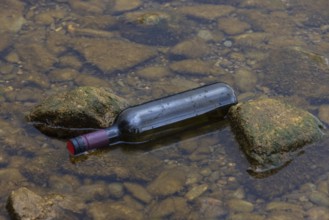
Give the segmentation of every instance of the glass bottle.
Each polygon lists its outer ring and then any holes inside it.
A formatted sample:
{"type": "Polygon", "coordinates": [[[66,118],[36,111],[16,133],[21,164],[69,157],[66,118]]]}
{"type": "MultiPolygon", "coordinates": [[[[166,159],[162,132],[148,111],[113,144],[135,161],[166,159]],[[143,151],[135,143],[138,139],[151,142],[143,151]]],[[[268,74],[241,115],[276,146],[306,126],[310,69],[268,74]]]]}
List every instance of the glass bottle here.
{"type": "Polygon", "coordinates": [[[223,118],[227,114],[229,107],[237,103],[237,99],[233,89],[228,85],[224,83],[214,83],[158,99],[128,108],[122,111],[117,117],[111,127],[86,134],[70,139],[67,143],[67,148],[71,155],[77,155],[90,150],[107,146],[112,146],[121,143],[144,143],[149,141],[187,128],[191,125],[205,119],[212,115],[218,118],[223,118]]]}

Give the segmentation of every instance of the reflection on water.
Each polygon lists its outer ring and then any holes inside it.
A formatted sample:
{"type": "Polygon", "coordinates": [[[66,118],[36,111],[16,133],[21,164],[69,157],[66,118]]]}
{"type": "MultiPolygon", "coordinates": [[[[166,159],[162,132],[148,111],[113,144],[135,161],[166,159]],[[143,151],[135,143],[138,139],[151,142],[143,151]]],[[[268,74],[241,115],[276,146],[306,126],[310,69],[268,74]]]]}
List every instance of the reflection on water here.
{"type": "Polygon", "coordinates": [[[174,219],[271,219],[284,217],[290,219],[325,219],[328,215],[329,185],[327,157],[329,156],[327,140],[311,146],[283,169],[271,176],[263,179],[255,179],[247,173],[248,165],[227,124],[214,129],[200,129],[157,142],[137,151],[125,146],[93,153],[72,163],[66,151],[64,142],[43,135],[25,121],[24,115],[46,96],[81,86],[109,87],[117,94],[127,99],[132,105],[214,81],[223,81],[233,86],[239,95],[240,101],[263,95],[280,97],[317,115],[324,123],[329,124],[329,77],[328,58],[329,51],[328,0],[246,1],[164,1],[138,0],[130,1],[112,0],[82,1],[78,0],[56,1],[13,1],[5,0],[0,9],[0,145],[0,198],[1,205],[0,218],[9,218],[4,206],[11,191],[23,186],[41,195],[55,194],[64,195],[66,199],[62,203],[63,213],[71,218],[102,219],[106,217],[129,219],[161,218],[174,219]]]}

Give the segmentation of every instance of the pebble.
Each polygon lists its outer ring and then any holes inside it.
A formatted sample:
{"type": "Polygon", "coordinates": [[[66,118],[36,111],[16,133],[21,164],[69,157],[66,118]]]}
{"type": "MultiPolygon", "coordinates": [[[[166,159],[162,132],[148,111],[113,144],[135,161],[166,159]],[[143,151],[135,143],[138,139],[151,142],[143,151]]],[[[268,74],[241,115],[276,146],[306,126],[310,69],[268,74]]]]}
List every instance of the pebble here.
{"type": "Polygon", "coordinates": [[[315,220],[329,220],[329,210],[328,208],[320,207],[314,207],[310,209],[307,212],[308,219],[315,220]]]}
{"type": "Polygon", "coordinates": [[[113,9],[114,11],[119,12],[129,11],[137,8],[141,6],[142,4],[141,0],[116,0],[113,9]]]}
{"type": "Polygon", "coordinates": [[[228,219],[233,220],[261,220],[265,219],[265,216],[257,214],[251,213],[240,213],[236,214],[230,215],[228,219]]]}
{"type": "Polygon", "coordinates": [[[87,210],[89,215],[90,215],[91,219],[99,220],[104,219],[108,219],[109,217],[112,219],[129,219],[140,220],[145,219],[140,211],[134,209],[122,203],[104,202],[93,202],[87,210]]]}
{"type": "Polygon", "coordinates": [[[53,175],[49,177],[48,181],[49,187],[50,187],[58,192],[63,193],[73,192],[75,189],[79,187],[80,183],[78,179],[74,176],[68,175],[63,175],[61,176],[57,175],[53,175]]]}
{"type": "Polygon", "coordinates": [[[145,188],[138,184],[126,182],[123,184],[128,191],[134,196],[132,197],[138,198],[136,199],[140,200],[145,203],[149,203],[152,199],[152,197],[149,193],[145,188]]]}
{"type": "Polygon", "coordinates": [[[228,206],[231,211],[236,212],[249,212],[253,211],[254,207],[255,206],[251,203],[245,200],[239,199],[232,199],[228,201],[228,206]]]}
{"type": "Polygon", "coordinates": [[[234,76],[236,85],[241,91],[245,92],[254,90],[257,84],[257,76],[249,70],[247,69],[239,69],[234,76]]]}
{"type": "Polygon", "coordinates": [[[204,219],[216,219],[226,214],[227,212],[226,207],[225,209],[223,203],[221,200],[209,197],[201,197],[203,198],[198,198],[197,200],[199,207],[200,214],[202,215],[204,219]]]}
{"type": "Polygon", "coordinates": [[[185,196],[189,202],[190,201],[191,201],[197,198],[203,194],[204,192],[208,190],[208,184],[200,184],[202,185],[195,186],[186,193],[185,196]]]}
{"type": "Polygon", "coordinates": [[[313,191],[315,192],[311,192],[309,196],[309,199],[314,203],[321,206],[325,206],[329,207],[329,196],[324,193],[322,193],[317,191],[313,191]]]}
{"type": "Polygon", "coordinates": [[[171,197],[161,201],[161,202],[157,204],[151,209],[150,214],[150,219],[161,219],[167,216],[171,216],[171,219],[184,219],[189,212],[189,208],[187,204],[185,199],[180,197],[171,197]]]}
{"type": "Polygon", "coordinates": [[[59,63],[58,61],[59,66],[66,68],[79,69],[82,67],[82,63],[76,56],[70,55],[64,55],[66,56],[61,56],[59,59],[59,63]]]}
{"type": "Polygon", "coordinates": [[[73,80],[77,77],[79,73],[76,70],[67,68],[68,69],[58,69],[54,70],[49,73],[49,76],[52,82],[59,82],[73,80]]]}
{"type": "Polygon", "coordinates": [[[234,35],[241,34],[250,28],[250,25],[247,23],[239,20],[239,19],[231,17],[227,17],[229,18],[220,18],[218,22],[218,28],[223,31],[227,34],[230,35],[234,35]]]}
{"type": "Polygon", "coordinates": [[[210,50],[210,49],[206,43],[202,40],[198,38],[194,38],[196,39],[190,39],[177,44],[170,50],[170,53],[175,56],[180,56],[188,58],[197,58],[202,57],[208,54],[210,50]]]}
{"type": "Polygon", "coordinates": [[[209,41],[214,39],[214,37],[211,31],[207,30],[199,30],[197,34],[198,37],[206,41],[209,41]]]}
{"type": "Polygon", "coordinates": [[[124,189],[123,184],[119,183],[112,183],[108,185],[108,186],[110,197],[117,198],[117,199],[122,197],[124,193],[124,189]]]}
{"type": "Polygon", "coordinates": [[[266,205],[266,210],[270,211],[275,210],[289,210],[293,212],[302,212],[301,207],[297,205],[291,203],[278,201],[279,202],[276,201],[272,202],[271,202],[266,205]]]}
{"type": "Polygon", "coordinates": [[[232,41],[226,40],[227,41],[223,41],[225,42],[223,43],[225,47],[232,47],[233,43],[232,41]]]}
{"type": "Polygon", "coordinates": [[[87,202],[90,201],[94,200],[98,198],[108,198],[110,195],[110,191],[107,185],[103,183],[94,183],[96,184],[84,185],[83,185],[77,189],[77,192],[83,200],[87,202]]]}
{"type": "Polygon", "coordinates": [[[317,190],[321,193],[323,193],[327,195],[329,195],[329,186],[328,181],[320,181],[317,186],[317,190]]]}
{"type": "Polygon", "coordinates": [[[275,211],[277,212],[273,212],[265,219],[268,220],[289,220],[304,219],[304,216],[298,213],[285,212],[281,212],[275,211]]]}
{"type": "Polygon", "coordinates": [[[215,66],[215,63],[210,61],[204,61],[196,59],[187,59],[181,61],[173,62],[171,63],[170,68],[172,71],[184,74],[197,75],[206,76],[212,74],[217,75],[225,73],[219,66],[215,66]]]}
{"type": "Polygon", "coordinates": [[[197,171],[192,171],[187,174],[186,185],[192,185],[197,183],[202,180],[203,176],[197,171]]]}
{"type": "Polygon", "coordinates": [[[157,66],[151,66],[142,69],[136,72],[136,75],[146,79],[153,80],[160,80],[166,77],[171,75],[171,73],[169,69],[165,67],[157,66]]]}
{"type": "Polygon", "coordinates": [[[229,14],[235,10],[235,8],[231,6],[225,5],[219,5],[203,4],[199,4],[201,5],[191,6],[184,6],[177,9],[179,12],[190,16],[208,20],[213,20],[219,17],[228,15],[229,14]]]}
{"type": "Polygon", "coordinates": [[[145,208],[144,204],[139,201],[136,200],[136,199],[129,195],[125,195],[123,198],[123,200],[127,206],[128,206],[134,209],[139,210],[143,210],[145,208]]]}
{"type": "Polygon", "coordinates": [[[318,115],[320,119],[321,120],[328,124],[329,124],[329,105],[322,105],[321,107],[320,105],[319,111],[319,115],[318,115]]]}
{"type": "Polygon", "coordinates": [[[19,184],[25,182],[27,182],[27,179],[23,176],[19,170],[20,169],[12,168],[7,168],[3,169],[0,169],[0,180],[1,178],[0,187],[0,197],[3,198],[7,196],[8,192],[9,192],[14,189],[16,189],[19,184]]]}
{"type": "Polygon", "coordinates": [[[187,170],[182,167],[174,167],[176,168],[167,169],[160,173],[160,175],[153,181],[148,185],[147,190],[149,192],[153,195],[158,196],[167,196],[175,193],[183,189],[184,185],[185,184],[187,175],[186,171],[187,170]]]}

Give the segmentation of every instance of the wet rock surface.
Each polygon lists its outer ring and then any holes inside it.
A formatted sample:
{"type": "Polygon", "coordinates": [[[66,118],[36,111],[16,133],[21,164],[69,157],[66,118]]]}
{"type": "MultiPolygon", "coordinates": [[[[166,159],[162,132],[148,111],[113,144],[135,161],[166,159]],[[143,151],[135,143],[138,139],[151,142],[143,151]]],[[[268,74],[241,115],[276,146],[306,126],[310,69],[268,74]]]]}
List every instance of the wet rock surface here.
{"type": "Polygon", "coordinates": [[[64,92],[50,96],[38,105],[34,107],[26,117],[28,121],[33,123],[34,126],[44,133],[48,135],[62,138],[67,137],[71,137],[83,133],[89,132],[98,128],[105,128],[110,126],[116,116],[123,108],[127,106],[126,102],[121,98],[113,94],[109,89],[90,87],[80,87],[68,92],[64,92]]]}
{"type": "Polygon", "coordinates": [[[265,172],[282,167],[296,156],[300,149],[305,145],[319,140],[323,137],[325,126],[314,116],[307,112],[277,100],[268,98],[260,98],[245,103],[241,103],[231,108],[229,113],[233,126],[236,130],[237,137],[240,141],[243,150],[251,164],[251,169],[255,174],[265,172]]]}

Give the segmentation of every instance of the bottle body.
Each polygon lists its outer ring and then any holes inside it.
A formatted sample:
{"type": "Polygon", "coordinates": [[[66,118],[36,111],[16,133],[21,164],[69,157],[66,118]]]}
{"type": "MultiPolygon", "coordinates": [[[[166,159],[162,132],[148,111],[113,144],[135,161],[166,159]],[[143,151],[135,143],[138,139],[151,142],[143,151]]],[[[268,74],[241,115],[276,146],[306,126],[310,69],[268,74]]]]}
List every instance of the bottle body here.
{"type": "Polygon", "coordinates": [[[202,116],[209,114],[216,114],[223,118],[226,114],[229,107],[237,103],[237,100],[233,89],[225,83],[215,83],[194,89],[141,104],[136,106],[130,107],[124,110],[119,114],[114,123],[110,128],[105,129],[71,139],[68,143],[67,146],[71,154],[75,155],[91,149],[115,144],[121,142],[144,142],[179,130],[179,128],[184,127],[185,122],[192,123],[194,118],[202,118],[202,116]]]}

